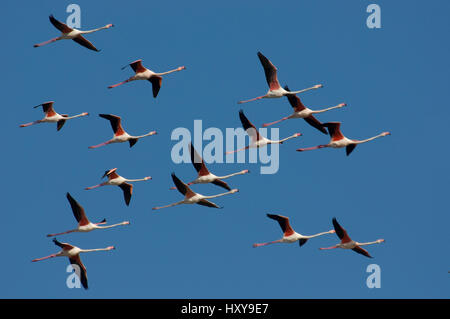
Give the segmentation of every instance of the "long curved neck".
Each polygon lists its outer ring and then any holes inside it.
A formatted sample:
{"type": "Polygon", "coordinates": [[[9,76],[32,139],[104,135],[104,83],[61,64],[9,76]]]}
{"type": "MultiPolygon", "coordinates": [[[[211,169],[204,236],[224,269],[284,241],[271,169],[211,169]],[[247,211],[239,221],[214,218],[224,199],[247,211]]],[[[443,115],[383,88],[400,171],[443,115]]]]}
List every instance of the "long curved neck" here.
{"type": "Polygon", "coordinates": [[[223,196],[237,192],[234,190],[231,191],[215,195],[207,196],[203,196],[204,199],[209,199],[223,196]]]}
{"type": "Polygon", "coordinates": [[[303,236],[303,237],[308,239],[320,236],[327,234],[333,233],[333,231],[326,231],[328,232],[323,232],[312,235],[307,236],[303,236]]]}
{"type": "Polygon", "coordinates": [[[364,140],[354,140],[355,145],[356,144],[359,144],[371,141],[377,138],[382,137],[385,135],[382,133],[380,134],[375,136],[364,140]]]}
{"type": "Polygon", "coordinates": [[[83,34],[87,34],[99,31],[103,29],[106,29],[110,27],[108,26],[105,26],[95,29],[83,31],[79,31],[83,34]]]}
{"type": "Polygon", "coordinates": [[[80,253],[92,252],[101,251],[108,251],[114,248],[112,247],[108,247],[106,248],[90,249],[82,249],[81,248],[80,253]]]}
{"type": "Polygon", "coordinates": [[[280,140],[278,141],[274,141],[274,143],[277,142],[277,143],[281,143],[287,140],[298,137],[299,136],[298,134],[294,134],[294,135],[288,137],[280,140]]]}
{"type": "Polygon", "coordinates": [[[241,171],[239,172],[233,173],[228,175],[222,176],[217,176],[218,179],[224,179],[234,176],[238,175],[242,175],[248,172],[244,171],[241,171]]]}
{"type": "Polygon", "coordinates": [[[296,94],[305,92],[311,90],[317,89],[323,86],[319,85],[315,85],[315,86],[308,88],[297,91],[291,91],[287,93],[290,94],[296,94]]]}
{"type": "Polygon", "coordinates": [[[106,226],[98,226],[97,224],[96,228],[102,229],[106,229],[111,228],[118,226],[127,225],[130,223],[128,222],[124,222],[120,223],[106,226]]]}
{"type": "Polygon", "coordinates": [[[132,138],[141,138],[149,136],[156,134],[156,131],[151,131],[153,132],[150,132],[146,134],[138,136],[132,136],[132,138]]]}
{"type": "Polygon", "coordinates": [[[341,104],[327,108],[319,110],[313,110],[312,113],[314,114],[321,113],[334,109],[338,108],[342,108],[344,106],[341,104]]]}
{"type": "Polygon", "coordinates": [[[82,113],[77,115],[66,117],[63,119],[67,120],[75,118],[82,117],[87,115],[86,113],[82,113]]]}
{"type": "Polygon", "coordinates": [[[159,76],[169,74],[175,72],[181,71],[183,69],[180,67],[166,72],[161,73],[157,73],[155,74],[159,76]]]}
{"type": "Polygon", "coordinates": [[[379,240],[377,240],[372,242],[360,243],[359,242],[357,243],[360,247],[361,246],[376,244],[381,243],[381,241],[379,240]]]}
{"type": "Polygon", "coordinates": [[[144,177],[146,178],[138,179],[125,179],[125,181],[132,182],[145,181],[151,178],[149,177],[144,177]]]}

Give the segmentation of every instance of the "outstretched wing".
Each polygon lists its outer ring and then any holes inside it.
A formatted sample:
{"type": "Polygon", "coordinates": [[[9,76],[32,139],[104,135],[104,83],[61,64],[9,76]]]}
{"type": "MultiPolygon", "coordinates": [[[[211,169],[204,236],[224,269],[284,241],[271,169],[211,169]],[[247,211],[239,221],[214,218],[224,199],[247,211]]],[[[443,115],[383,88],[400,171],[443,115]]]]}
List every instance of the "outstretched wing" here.
{"type": "Polygon", "coordinates": [[[210,173],[206,167],[204,162],[202,158],[196,151],[191,142],[190,145],[190,151],[191,161],[194,167],[199,174],[199,176],[204,176],[210,174],[210,173]]]}
{"type": "Polygon", "coordinates": [[[75,255],[77,256],[71,257],[69,258],[70,264],[78,266],[77,268],[73,268],[75,269],[77,274],[79,277],[84,289],[88,289],[88,282],[86,269],[81,260],[79,255],[75,255]],[[79,270],[79,273],[76,271],[79,270]]]}
{"type": "Polygon", "coordinates": [[[270,219],[276,220],[279,224],[285,236],[288,236],[294,233],[294,231],[291,227],[289,222],[289,218],[284,216],[271,214],[267,214],[267,217],[272,218],[270,219]]]}
{"type": "Polygon", "coordinates": [[[277,69],[264,55],[259,52],[257,54],[262,65],[264,69],[266,80],[270,89],[271,90],[275,90],[280,88],[280,85],[277,78],[277,69]]]}
{"type": "Polygon", "coordinates": [[[250,122],[244,114],[243,110],[240,110],[239,113],[240,120],[244,129],[250,137],[252,140],[254,142],[258,140],[260,140],[261,137],[258,131],[254,125],[250,122]]]}
{"type": "Polygon", "coordinates": [[[342,243],[350,242],[351,240],[351,239],[348,235],[345,229],[341,227],[336,218],[332,218],[334,219],[332,220],[335,231],[337,235],[341,240],[342,243]]]}
{"type": "Polygon", "coordinates": [[[121,125],[121,119],[119,116],[108,114],[99,114],[99,116],[106,119],[110,121],[111,126],[113,130],[116,135],[121,135],[125,132],[124,131],[121,125]]]}
{"type": "Polygon", "coordinates": [[[222,208],[220,207],[214,203],[209,201],[205,199],[203,199],[196,203],[203,206],[205,206],[215,208],[220,208],[218,209],[222,208]]]}
{"type": "Polygon", "coordinates": [[[217,179],[212,182],[211,183],[215,185],[219,186],[228,190],[231,191],[231,189],[227,183],[219,179],[217,179]]]}
{"type": "Polygon", "coordinates": [[[65,24],[61,22],[56,19],[55,19],[53,15],[50,15],[49,18],[50,22],[60,31],[63,33],[68,33],[72,31],[74,30],[65,24]]]}
{"type": "Polygon", "coordinates": [[[134,61],[129,64],[130,66],[136,74],[137,73],[143,72],[147,69],[142,65],[142,59],[141,59],[134,61]]]}
{"type": "Polygon", "coordinates": [[[162,79],[162,77],[161,76],[153,75],[149,78],[149,80],[152,84],[153,97],[156,98],[158,94],[161,87],[162,79]]]}
{"type": "Polygon", "coordinates": [[[299,245],[300,247],[304,245],[308,240],[308,238],[301,238],[299,241],[299,245]]]}
{"type": "MultiPolygon", "coordinates": [[[[304,110],[306,108],[297,95],[293,94],[286,95],[286,96],[289,102],[293,109],[297,112],[304,110]]],[[[287,85],[283,88],[287,91],[290,92],[290,90],[287,85]]]]}
{"type": "Polygon", "coordinates": [[[195,193],[184,183],[173,173],[171,175],[174,183],[178,191],[182,194],[188,197],[191,197],[195,195],[195,193]]]}
{"type": "Polygon", "coordinates": [[[358,144],[348,144],[350,145],[346,146],[346,155],[349,156],[353,150],[354,150],[357,145],[358,144]]]}
{"type": "Polygon", "coordinates": [[[352,250],[369,258],[373,258],[368,252],[368,251],[364,249],[359,246],[356,246],[356,247],[352,249],[352,250]]]}
{"type": "Polygon", "coordinates": [[[133,185],[125,182],[119,185],[119,186],[122,190],[124,195],[124,199],[127,206],[129,205],[131,198],[133,189],[133,185]]]}
{"type": "Polygon", "coordinates": [[[311,116],[304,118],[304,119],[308,124],[317,129],[326,135],[329,133],[327,131],[320,121],[316,119],[313,115],[309,115],[311,116]]]}
{"type": "Polygon", "coordinates": [[[70,250],[71,249],[75,247],[67,243],[63,243],[59,242],[55,237],[53,240],[54,244],[58,246],[63,249],[68,250],[70,250]]]}
{"type": "Polygon", "coordinates": [[[73,214],[80,226],[86,225],[89,224],[89,220],[86,216],[84,208],[69,194],[71,193],[67,193],[66,196],[70,204],[73,214]]]}
{"type": "Polygon", "coordinates": [[[66,120],[64,119],[60,120],[57,122],[57,131],[61,130],[61,129],[64,125],[66,122],[66,120]]]}
{"type": "Polygon", "coordinates": [[[80,35],[76,36],[78,37],[73,38],[73,42],[74,41],[79,44],[91,50],[99,52],[101,50],[99,50],[88,40],[82,36],[80,35]]]}
{"type": "Polygon", "coordinates": [[[324,123],[323,126],[328,128],[329,133],[331,137],[334,141],[343,139],[344,137],[341,131],[340,130],[340,122],[327,122],[329,123],[324,123]]]}

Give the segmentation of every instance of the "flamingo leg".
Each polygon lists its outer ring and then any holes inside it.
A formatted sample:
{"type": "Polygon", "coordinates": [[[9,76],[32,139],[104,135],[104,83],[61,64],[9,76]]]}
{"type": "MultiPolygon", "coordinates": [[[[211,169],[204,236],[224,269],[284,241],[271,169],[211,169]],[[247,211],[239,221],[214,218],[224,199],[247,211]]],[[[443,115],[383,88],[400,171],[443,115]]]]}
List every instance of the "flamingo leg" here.
{"type": "Polygon", "coordinates": [[[318,145],[318,146],[306,148],[300,148],[295,151],[299,151],[299,152],[312,150],[319,149],[326,147],[328,146],[326,145],[318,145]]]}
{"type": "Polygon", "coordinates": [[[45,257],[34,259],[33,258],[32,262],[35,262],[51,258],[57,257],[57,254],[53,254],[45,257]]]}
{"type": "Polygon", "coordinates": [[[253,246],[254,248],[262,246],[264,246],[276,243],[280,243],[281,242],[281,238],[280,240],[272,241],[273,242],[261,243],[257,243],[253,244],[253,246]]]}
{"type": "Polygon", "coordinates": [[[241,104],[249,102],[254,101],[261,99],[265,97],[265,94],[264,96],[260,96],[252,99],[240,101],[239,100],[238,104],[241,104]]]}
{"type": "Polygon", "coordinates": [[[338,248],[337,246],[331,246],[333,247],[319,248],[321,250],[326,250],[338,248]]]}
{"type": "Polygon", "coordinates": [[[63,233],[48,234],[47,237],[51,237],[61,235],[71,233],[75,231],[73,230],[68,230],[70,231],[62,232],[63,233]]]}
{"type": "Polygon", "coordinates": [[[289,119],[289,117],[285,117],[281,119],[273,122],[263,124],[262,126],[265,127],[278,123],[285,120],[289,119]]]}
{"type": "Polygon", "coordinates": [[[54,42],[60,40],[60,38],[58,37],[56,38],[54,38],[44,42],[37,44],[36,44],[32,47],[38,47],[54,42]]]}
{"type": "Polygon", "coordinates": [[[131,79],[127,79],[127,80],[121,82],[113,85],[108,86],[109,89],[114,88],[121,85],[131,81],[131,79]]]}
{"type": "Polygon", "coordinates": [[[106,182],[93,186],[84,188],[86,189],[84,190],[88,190],[96,188],[103,186],[107,185],[106,184],[106,182]]]}
{"type": "Polygon", "coordinates": [[[249,146],[246,146],[246,147],[236,150],[232,151],[228,151],[224,154],[231,154],[241,151],[245,150],[249,148],[249,146]]]}
{"type": "Polygon", "coordinates": [[[21,124],[20,127],[27,127],[32,125],[41,123],[41,120],[38,120],[36,121],[24,124],[21,124]]]}
{"type": "Polygon", "coordinates": [[[98,148],[99,147],[110,144],[112,142],[108,141],[97,145],[87,147],[90,149],[98,148]]]}

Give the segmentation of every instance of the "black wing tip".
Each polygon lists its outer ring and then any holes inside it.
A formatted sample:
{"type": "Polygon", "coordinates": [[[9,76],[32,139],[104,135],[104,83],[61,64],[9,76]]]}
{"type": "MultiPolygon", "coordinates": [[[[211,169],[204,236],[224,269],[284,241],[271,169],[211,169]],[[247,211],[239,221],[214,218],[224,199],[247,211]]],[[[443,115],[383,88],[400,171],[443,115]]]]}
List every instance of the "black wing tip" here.
{"type": "Polygon", "coordinates": [[[285,90],[290,92],[290,90],[287,84],[286,86],[285,84],[284,88],[285,90]]]}

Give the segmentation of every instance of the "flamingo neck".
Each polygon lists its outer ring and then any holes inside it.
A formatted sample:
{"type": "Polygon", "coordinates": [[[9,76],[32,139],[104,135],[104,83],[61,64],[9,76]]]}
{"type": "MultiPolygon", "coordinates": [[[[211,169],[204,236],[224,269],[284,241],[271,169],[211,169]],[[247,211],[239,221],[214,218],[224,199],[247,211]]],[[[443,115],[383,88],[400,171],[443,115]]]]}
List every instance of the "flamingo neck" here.
{"type": "Polygon", "coordinates": [[[344,104],[338,104],[338,105],[323,109],[319,110],[312,111],[312,114],[322,113],[330,110],[338,108],[341,108],[346,105],[344,104]]]}
{"type": "Polygon", "coordinates": [[[238,191],[237,189],[234,189],[228,192],[223,193],[215,195],[205,196],[202,197],[205,199],[210,199],[223,196],[230,194],[232,194],[238,191]]]}

